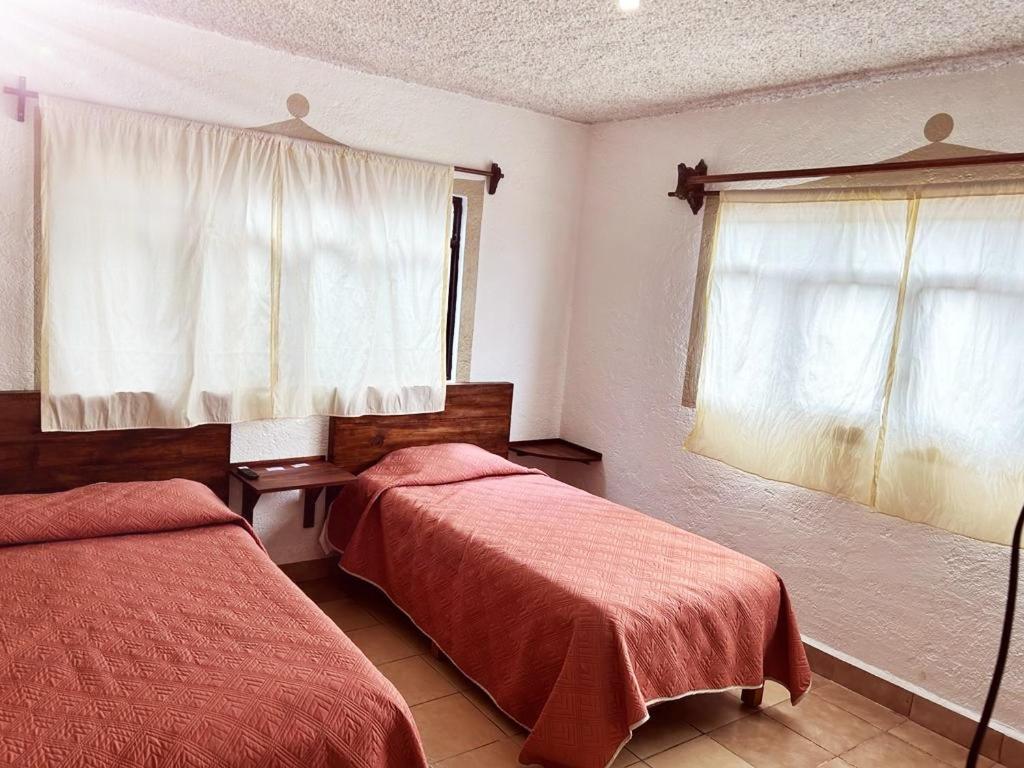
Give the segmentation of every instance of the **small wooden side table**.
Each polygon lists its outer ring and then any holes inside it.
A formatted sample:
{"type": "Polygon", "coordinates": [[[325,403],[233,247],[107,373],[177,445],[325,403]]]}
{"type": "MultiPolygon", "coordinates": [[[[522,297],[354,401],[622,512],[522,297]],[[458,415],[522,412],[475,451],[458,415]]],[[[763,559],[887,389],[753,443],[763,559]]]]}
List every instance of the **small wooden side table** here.
{"type": "Polygon", "coordinates": [[[303,527],[310,528],[314,525],[316,501],[326,491],[325,509],[329,507],[342,487],[356,479],[355,475],[327,461],[324,456],[315,456],[239,463],[231,465],[230,476],[241,482],[242,494],[242,516],[252,524],[254,508],[263,494],[294,490],[303,490],[304,504],[303,527]],[[245,478],[238,472],[242,468],[248,468],[257,472],[260,476],[255,479],[245,478]]]}

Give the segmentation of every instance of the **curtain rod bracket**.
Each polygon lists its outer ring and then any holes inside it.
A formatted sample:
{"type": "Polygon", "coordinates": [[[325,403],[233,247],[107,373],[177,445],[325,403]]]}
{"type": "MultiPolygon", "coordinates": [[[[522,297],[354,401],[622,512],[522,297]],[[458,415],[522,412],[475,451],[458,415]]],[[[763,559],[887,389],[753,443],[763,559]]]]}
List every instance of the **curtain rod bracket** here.
{"type": "Polygon", "coordinates": [[[491,163],[488,179],[488,195],[495,195],[500,180],[505,177],[498,163],[491,163]]]}
{"type": "MultiPolygon", "coordinates": [[[[688,202],[695,215],[700,211],[706,197],[720,194],[717,187],[707,191],[706,186],[738,182],[808,179],[866,174],[1017,164],[1024,165],[1024,152],[1009,153],[975,150],[976,154],[921,158],[916,151],[892,160],[869,164],[736,172],[710,175],[703,160],[692,169],[683,164],[678,165],[678,183],[676,189],[668,194],[688,202]],[[916,154],[915,159],[906,159],[916,154]]],[[[947,113],[938,113],[928,120],[923,133],[932,147],[944,141],[952,134],[954,119],[947,113]]],[[[970,151],[970,148],[947,145],[956,149],[970,151]]],[[[914,184],[942,183],[925,180],[914,184]]]]}
{"type": "Polygon", "coordinates": [[[694,215],[700,212],[704,204],[705,196],[705,183],[691,181],[691,178],[697,176],[701,177],[706,175],[708,168],[705,160],[701,159],[692,169],[683,163],[678,164],[678,175],[677,188],[672,192],[668,193],[669,196],[678,198],[687,202],[694,215]]]}

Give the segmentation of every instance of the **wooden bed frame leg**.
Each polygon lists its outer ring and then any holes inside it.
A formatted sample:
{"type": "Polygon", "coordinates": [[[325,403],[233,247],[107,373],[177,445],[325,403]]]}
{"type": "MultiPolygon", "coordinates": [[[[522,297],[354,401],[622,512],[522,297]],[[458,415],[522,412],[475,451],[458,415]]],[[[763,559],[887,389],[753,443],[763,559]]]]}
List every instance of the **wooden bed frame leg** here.
{"type": "Polygon", "coordinates": [[[757,689],[746,689],[741,692],[741,702],[746,707],[755,709],[760,708],[763,700],[764,688],[762,687],[757,689]]]}

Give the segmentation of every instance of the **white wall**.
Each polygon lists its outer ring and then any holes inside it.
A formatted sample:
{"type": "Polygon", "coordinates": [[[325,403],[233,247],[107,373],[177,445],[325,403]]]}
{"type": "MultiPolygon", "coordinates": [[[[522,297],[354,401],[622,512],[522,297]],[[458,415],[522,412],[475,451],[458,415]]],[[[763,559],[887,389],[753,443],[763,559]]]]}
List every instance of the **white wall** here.
{"type": "MultiPolygon", "coordinates": [[[[291,92],[305,93],[313,106],[307,121],[323,132],[353,146],[429,160],[481,167],[497,160],[507,173],[496,196],[485,198],[472,371],[474,380],[511,380],[516,384],[513,436],[540,437],[557,434],[564,375],[572,274],[578,227],[578,184],[584,170],[588,132],[585,126],[463,96],[339,68],[158,19],[69,0],[16,0],[5,3],[0,35],[0,80],[11,85],[19,73],[28,76],[30,87],[60,95],[230,125],[255,126],[288,119],[284,101],[291,92]]],[[[0,390],[33,387],[33,129],[14,120],[14,99],[3,97],[0,108],[0,390]]],[[[234,429],[233,459],[241,460],[315,454],[325,450],[325,419],[242,424],[234,429]]],[[[277,562],[289,562],[321,556],[312,531],[303,530],[297,493],[266,497],[257,508],[256,525],[277,562]]]]}
{"type": "MultiPolygon", "coordinates": [[[[713,172],[873,162],[925,144],[921,131],[927,117],[942,110],[953,114],[958,125],[950,141],[986,148],[1019,151],[1024,147],[1024,66],[972,74],[918,79],[836,94],[595,126],[592,134],[569,349],[569,364],[563,409],[562,436],[605,452],[603,466],[575,473],[574,479],[616,500],[743,551],[778,569],[791,589],[805,635],[962,706],[979,711],[992,668],[1004,602],[1009,550],[889,517],[817,492],[765,481],[680,449],[694,417],[680,402],[701,219],[665,193],[675,186],[675,164],[706,158],[713,172]]],[[[997,714],[1005,723],[1024,728],[1024,635],[1019,632],[997,714]]]]}

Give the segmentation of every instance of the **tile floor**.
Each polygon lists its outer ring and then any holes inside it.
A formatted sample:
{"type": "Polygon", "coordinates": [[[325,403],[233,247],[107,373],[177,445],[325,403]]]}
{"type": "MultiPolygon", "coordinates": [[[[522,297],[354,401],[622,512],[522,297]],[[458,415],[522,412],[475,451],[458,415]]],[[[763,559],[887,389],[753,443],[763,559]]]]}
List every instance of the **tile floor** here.
{"type": "MultiPolygon", "coordinates": [[[[835,683],[816,675],[812,692],[795,708],[782,687],[769,682],[761,711],[755,712],[742,708],[737,693],[701,695],[654,707],[651,720],[639,729],[613,764],[615,768],[926,768],[963,767],[966,749],[835,683]]],[[[317,580],[299,585],[373,662],[407,700],[418,725],[428,758],[435,768],[511,768],[519,765],[516,758],[526,732],[496,709],[491,700],[447,662],[431,655],[429,642],[378,590],[348,577],[317,580]]],[[[993,761],[982,758],[981,768],[1000,768],[993,761]]]]}

